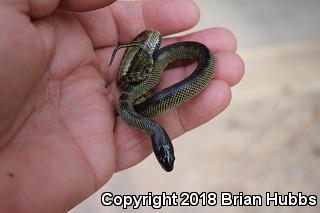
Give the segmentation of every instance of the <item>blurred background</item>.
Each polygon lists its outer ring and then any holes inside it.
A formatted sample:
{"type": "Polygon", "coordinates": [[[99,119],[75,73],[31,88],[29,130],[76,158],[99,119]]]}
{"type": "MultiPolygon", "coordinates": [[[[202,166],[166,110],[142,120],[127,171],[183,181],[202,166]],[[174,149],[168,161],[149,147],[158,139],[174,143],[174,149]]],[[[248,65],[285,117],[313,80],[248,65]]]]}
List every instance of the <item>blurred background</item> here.
{"type": "MultiPolygon", "coordinates": [[[[238,40],[238,53],[244,59],[246,66],[246,73],[241,83],[233,88],[233,98],[229,108],[213,120],[175,140],[176,162],[174,172],[168,174],[162,171],[153,155],[138,165],[128,170],[115,174],[110,182],[84,202],[69,212],[73,213],[94,212],[123,212],[122,207],[103,207],[100,203],[101,193],[106,191],[116,194],[132,194],[141,195],[150,192],[156,194],[186,191],[191,192],[243,192],[247,194],[265,194],[265,192],[277,192],[286,194],[290,192],[320,195],[320,24],[320,0],[270,0],[266,1],[238,0],[195,0],[201,11],[201,21],[192,31],[215,26],[226,27],[234,33],[238,40]]],[[[161,212],[211,212],[215,211],[225,213],[259,212],[278,213],[295,212],[320,213],[320,206],[316,207],[220,207],[163,207],[161,212]]],[[[130,212],[149,212],[152,207],[144,207],[137,210],[129,209],[130,212]]]]}

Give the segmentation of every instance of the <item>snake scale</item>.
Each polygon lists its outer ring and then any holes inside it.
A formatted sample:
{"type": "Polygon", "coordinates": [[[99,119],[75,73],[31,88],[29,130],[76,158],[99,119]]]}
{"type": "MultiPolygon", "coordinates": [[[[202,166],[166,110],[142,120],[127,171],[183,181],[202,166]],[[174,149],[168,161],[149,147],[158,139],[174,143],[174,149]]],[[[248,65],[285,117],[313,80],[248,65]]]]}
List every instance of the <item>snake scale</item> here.
{"type": "Polygon", "coordinates": [[[157,159],[162,167],[166,171],[172,171],[175,159],[173,146],[170,138],[164,128],[157,122],[150,117],[172,108],[187,101],[196,95],[208,85],[212,78],[215,68],[215,57],[206,46],[201,43],[191,41],[179,42],[160,48],[162,38],[160,33],[155,30],[145,30],[138,35],[128,44],[120,44],[114,50],[110,62],[111,66],[117,51],[122,48],[127,48],[121,61],[117,81],[118,85],[122,91],[119,98],[118,105],[118,112],[122,119],[126,121],[129,125],[142,130],[150,135],[154,152],[157,159]],[[183,80],[150,96],[149,91],[157,85],[165,68],[171,63],[182,59],[189,59],[196,60],[198,64],[194,72],[183,80]]]}

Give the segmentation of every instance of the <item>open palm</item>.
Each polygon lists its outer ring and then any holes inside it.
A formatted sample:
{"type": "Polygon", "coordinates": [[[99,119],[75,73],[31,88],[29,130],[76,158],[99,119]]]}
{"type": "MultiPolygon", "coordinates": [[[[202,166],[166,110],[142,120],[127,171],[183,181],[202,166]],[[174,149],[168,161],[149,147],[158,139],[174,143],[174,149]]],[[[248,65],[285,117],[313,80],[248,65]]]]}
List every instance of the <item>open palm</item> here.
{"type": "MultiPolygon", "coordinates": [[[[119,91],[115,82],[119,57],[111,68],[107,67],[107,63],[116,44],[127,42],[144,29],[151,28],[158,29],[164,36],[190,28],[198,22],[199,13],[192,1],[166,0],[139,2],[119,2],[107,7],[113,0],[99,0],[91,1],[68,0],[60,2],[59,7],[66,10],[56,9],[60,1],[56,0],[47,1],[45,5],[39,1],[25,1],[15,4],[13,0],[8,3],[0,3],[0,24],[2,28],[0,38],[0,171],[0,207],[9,212],[59,212],[68,210],[86,198],[109,180],[114,172],[128,168],[141,161],[152,152],[150,140],[148,136],[137,130],[130,127],[118,117],[115,108],[119,91]],[[98,8],[103,8],[89,12],[69,12],[71,11],[88,11],[98,8]]],[[[240,80],[243,73],[243,65],[240,58],[234,53],[236,46],[232,33],[220,28],[213,28],[178,38],[165,39],[164,44],[185,40],[194,40],[204,43],[217,55],[217,68],[215,77],[206,90],[190,101],[157,117],[172,139],[211,119],[227,106],[231,98],[230,88],[240,80]]],[[[189,68],[176,68],[166,73],[160,87],[181,79],[193,70],[189,68]]]]}

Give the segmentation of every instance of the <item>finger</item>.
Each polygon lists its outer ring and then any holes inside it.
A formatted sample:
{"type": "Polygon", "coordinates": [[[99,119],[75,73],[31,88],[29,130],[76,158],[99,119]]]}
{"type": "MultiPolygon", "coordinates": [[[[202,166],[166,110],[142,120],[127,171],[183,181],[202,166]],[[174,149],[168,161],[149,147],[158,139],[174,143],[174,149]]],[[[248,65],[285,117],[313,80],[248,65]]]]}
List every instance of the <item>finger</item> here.
{"type": "Polygon", "coordinates": [[[25,0],[26,5],[29,10],[28,12],[32,18],[38,18],[47,16],[51,13],[57,8],[59,4],[59,0],[45,0],[47,1],[39,0],[33,0],[29,1],[25,0]]]}
{"type": "Polygon", "coordinates": [[[131,127],[126,123],[118,116],[116,121],[115,130],[115,148],[117,151],[116,167],[115,171],[120,171],[131,167],[137,164],[147,157],[152,151],[152,146],[150,136],[135,128],[131,127]]]}
{"type": "MultiPolygon", "coordinates": [[[[15,1],[11,1],[5,0],[7,1],[1,1],[0,4],[1,10],[3,9],[7,11],[11,11],[11,8],[20,14],[26,17],[37,18],[43,17],[49,15],[58,6],[59,2],[59,0],[45,0],[47,1],[39,0],[31,0],[15,1]]],[[[12,13],[11,13],[10,15],[17,15],[12,13]]]]}
{"type": "Polygon", "coordinates": [[[173,43],[184,41],[196,41],[204,44],[214,53],[223,51],[230,52],[235,52],[237,48],[236,40],[234,35],[228,30],[224,28],[218,27],[214,27],[216,28],[212,28],[206,29],[189,34],[183,36],[171,38],[168,38],[164,40],[163,45],[167,45],[173,43]]]}
{"type": "MultiPolygon", "coordinates": [[[[231,90],[226,82],[219,80],[215,80],[210,83],[208,87],[197,96],[186,103],[174,109],[165,112],[155,118],[166,130],[172,139],[210,120],[226,108],[230,102],[231,98],[231,90]]],[[[115,131],[116,143],[116,147],[118,156],[117,163],[118,170],[122,170],[130,167],[138,163],[148,156],[152,151],[150,137],[146,134],[137,129],[128,126],[125,122],[118,118],[115,131]]]]}
{"type": "MultiPolygon", "coordinates": [[[[193,34],[185,36],[178,38],[171,38],[164,41],[165,44],[169,44],[177,42],[189,40],[194,41],[203,42],[212,52],[216,52],[214,55],[216,59],[216,65],[215,72],[212,78],[223,80],[231,86],[233,86],[238,83],[241,79],[244,73],[244,64],[242,60],[234,51],[236,46],[234,37],[229,31],[221,28],[216,28],[216,32],[209,32],[212,30],[206,30],[195,33],[195,37],[193,34]],[[219,40],[217,39],[206,39],[207,37],[223,38],[219,40]],[[224,43],[226,45],[221,45],[224,43]]],[[[182,80],[191,74],[195,69],[197,63],[186,65],[180,62],[180,66],[169,69],[163,74],[159,83],[154,91],[158,91],[163,89],[176,83],[182,80]]]]}
{"type": "Polygon", "coordinates": [[[117,2],[109,7],[90,12],[76,14],[81,23],[89,34],[95,48],[99,48],[107,46],[114,46],[119,42],[124,43],[130,41],[139,33],[145,29],[156,29],[162,33],[162,35],[166,35],[182,31],[192,27],[199,21],[199,10],[193,1],[189,0],[163,0],[161,1],[137,1],[117,2]]]}
{"type": "MultiPolygon", "coordinates": [[[[55,0],[32,0],[28,1],[26,0],[21,4],[12,4],[12,6],[17,7],[16,9],[22,12],[30,15],[30,17],[35,18],[39,18],[47,16],[55,10],[58,6],[64,9],[70,10],[73,11],[87,11],[99,8],[101,8],[110,4],[114,2],[116,0],[93,0],[89,1],[83,0],[61,0],[63,1],[55,0]]],[[[13,2],[15,1],[10,1],[13,2]]]]}
{"type": "Polygon", "coordinates": [[[219,52],[215,54],[216,60],[216,70],[214,75],[214,79],[217,79],[225,81],[230,86],[235,86],[242,78],[243,77],[245,68],[244,63],[240,56],[235,53],[227,52],[219,52]]]}
{"type": "MultiPolygon", "coordinates": [[[[218,52],[215,54],[216,62],[216,66],[213,78],[225,81],[230,86],[234,86],[243,78],[245,68],[244,63],[240,56],[235,53],[227,52],[218,52]]],[[[157,86],[155,91],[160,90],[167,87],[172,85],[182,80],[191,74],[195,70],[196,64],[184,66],[183,68],[179,67],[172,68],[167,71],[162,75],[160,83],[157,86]]]]}
{"type": "Polygon", "coordinates": [[[59,6],[60,8],[67,9],[73,11],[89,11],[101,8],[111,4],[117,0],[89,0],[91,1],[83,0],[62,0],[59,6]]]}
{"type": "MultiPolygon", "coordinates": [[[[236,42],[235,38],[231,32],[225,29],[221,28],[212,28],[193,33],[180,37],[164,39],[163,44],[164,46],[168,44],[177,42],[182,41],[197,41],[206,45],[211,51],[216,53],[221,52],[234,52],[236,48],[236,42]]],[[[96,51],[100,62],[100,69],[106,81],[110,82],[115,80],[117,75],[118,69],[121,60],[121,56],[120,52],[115,59],[112,66],[110,68],[107,64],[109,61],[113,50],[113,46],[109,48],[100,49],[96,51]]],[[[241,69],[234,69],[234,71],[236,73],[230,72],[231,76],[222,75],[222,77],[227,77],[227,79],[222,79],[229,82],[229,78],[235,78],[236,81],[240,77],[236,77],[232,75],[242,76],[240,75],[241,69]]],[[[179,76],[185,76],[194,70],[191,68],[186,69],[185,73],[175,75],[179,76]]],[[[218,60],[222,60],[218,58],[217,60],[218,66],[229,66],[228,63],[221,64],[218,60]]],[[[236,57],[232,57],[232,60],[240,60],[236,57]]],[[[239,62],[234,62],[231,64],[242,64],[239,62]]],[[[165,73],[165,75],[170,75],[171,71],[165,73]]],[[[181,72],[185,70],[181,69],[180,69],[181,72]]],[[[174,82],[175,78],[172,79],[174,82]]]]}
{"type": "Polygon", "coordinates": [[[202,92],[185,103],[172,110],[168,111],[162,115],[158,115],[157,119],[164,127],[168,131],[169,135],[175,138],[190,130],[199,126],[207,122],[213,118],[225,109],[229,104],[231,100],[231,90],[229,86],[225,81],[219,80],[213,80],[202,92]]]}
{"type": "MultiPolygon", "coordinates": [[[[216,66],[214,74],[213,79],[217,80],[221,80],[225,82],[230,86],[234,86],[240,81],[242,77],[244,72],[244,68],[243,63],[241,59],[237,54],[228,52],[219,52],[215,54],[216,60],[216,66]]],[[[195,69],[196,65],[195,63],[190,65],[182,67],[173,68],[167,71],[162,74],[161,79],[159,83],[151,92],[154,93],[162,90],[176,83],[181,81],[191,74],[195,69]]]]}

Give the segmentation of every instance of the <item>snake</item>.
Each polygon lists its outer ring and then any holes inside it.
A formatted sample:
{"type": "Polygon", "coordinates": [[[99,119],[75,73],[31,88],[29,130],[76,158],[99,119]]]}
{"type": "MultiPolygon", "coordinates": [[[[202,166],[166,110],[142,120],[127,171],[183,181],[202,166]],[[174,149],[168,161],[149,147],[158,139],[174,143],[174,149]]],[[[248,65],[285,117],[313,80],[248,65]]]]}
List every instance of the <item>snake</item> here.
{"type": "Polygon", "coordinates": [[[124,44],[119,44],[113,51],[109,65],[110,67],[114,59],[117,51],[122,48],[126,48],[120,63],[117,79],[117,84],[121,90],[117,106],[118,115],[131,126],[137,128],[150,135],[154,154],[163,169],[168,172],[173,170],[175,158],[173,145],[169,136],[165,129],[155,120],[151,118],[156,115],[173,108],[189,100],[201,92],[210,82],[214,75],[216,60],[214,55],[205,44],[194,41],[184,41],[168,45],[160,48],[162,37],[159,31],[152,29],[142,31],[131,42],[124,44]],[[150,94],[152,89],[158,84],[163,73],[169,64],[184,59],[195,60],[197,64],[196,68],[191,74],[181,81],[153,94],[150,94]]]}

